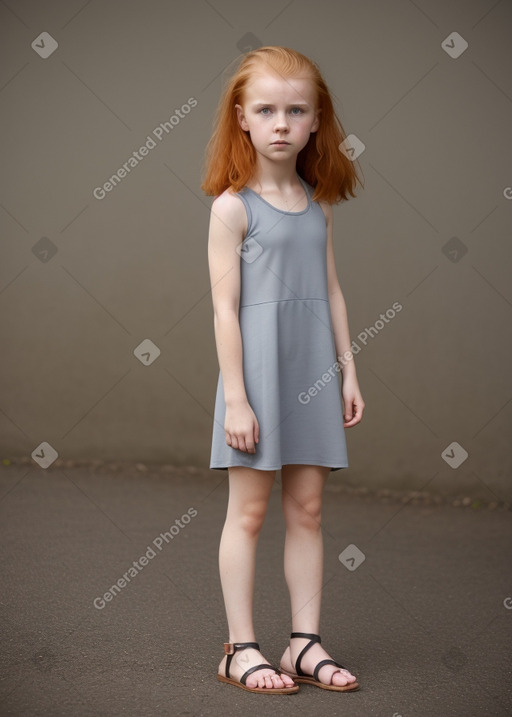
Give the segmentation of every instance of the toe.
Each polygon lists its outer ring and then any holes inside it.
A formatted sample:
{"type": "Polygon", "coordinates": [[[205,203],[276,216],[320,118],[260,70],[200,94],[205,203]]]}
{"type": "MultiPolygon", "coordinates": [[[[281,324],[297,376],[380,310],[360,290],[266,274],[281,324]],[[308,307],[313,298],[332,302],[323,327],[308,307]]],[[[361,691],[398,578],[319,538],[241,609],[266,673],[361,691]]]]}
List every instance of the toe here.
{"type": "Polygon", "coordinates": [[[349,683],[356,681],[356,678],[349,670],[345,669],[341,669],[340,672],[345,675],[348,680],[349,683]]]}
{"type": "Polygon", "coordinates": [[[267,686],[265,676],[257,672],[248,676],[245,683],[247,687],[252,688],[264,688],[267,686]]]}
{"type": "Polygon", "coordinates": [[[255,675],[249,675],[246,680],[245,683],[246,687],[251,688],[251,689],[261,687],[261,679],[259,676],[255,675]]]}
{"type": "Polygon", "coordinates": [[[350,673],[349,671],[344,669],[345,670],[340,670],[335,672],[332,676],[332,684],[338,686],[344,686],[352,683],[356,680],[355,676],[350,673]]]}
{"type": "Polygon", "coordinates": [[[274,672],[265,675],[265,685],[269,689],[275,689],[273,688],[281,689],[286,686],[287,686],[284,682],[281,676],[274,672]]]}
{"type": "Polygon", "coordinates": [[[341,672],[338,671],[334,672],[331,678],[331,684],[338,686],[344,686],[348,684],[348,680],[346,675],[341,672]]]}
{"type": "Polygon", "coordinates": [[[273,680],[271,676],[272,672],[271,674],[268,673],[264,675],[264,683],[262,686],[268,689],[272,689],[274,687],[273,680]]]}
{"type": "Polygon", "coordinates": [[[347,685],[349,681],[348,681],[346,671],[342,671],[334,669],[332,665],[324,665],[320,670],[318,674],[318,680],[323,683],[328,685],[331,684],[337,686],[343,686],[347,685]]]}
{"type": "Polygon", "coordinates": [[[288,686],[285,682],[282,676],[283,675],[278,675],[271,681],[273,681],[274,687],[280,688],[281,689],[287,686],[288,686]]]}

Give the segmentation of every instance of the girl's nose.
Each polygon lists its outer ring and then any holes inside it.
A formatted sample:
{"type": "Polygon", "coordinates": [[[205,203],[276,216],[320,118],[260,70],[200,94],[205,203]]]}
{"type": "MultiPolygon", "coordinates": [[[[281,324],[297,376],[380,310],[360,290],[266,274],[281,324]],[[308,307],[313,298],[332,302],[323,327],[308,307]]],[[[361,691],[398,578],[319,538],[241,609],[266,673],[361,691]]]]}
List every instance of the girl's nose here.
{"type": "Polygon", "coordinates": [[[286,129],[288,126],[288,124],[285,113],[279,113],[276,115],[275,124],[275,128],[278,129],[286,129]]]}

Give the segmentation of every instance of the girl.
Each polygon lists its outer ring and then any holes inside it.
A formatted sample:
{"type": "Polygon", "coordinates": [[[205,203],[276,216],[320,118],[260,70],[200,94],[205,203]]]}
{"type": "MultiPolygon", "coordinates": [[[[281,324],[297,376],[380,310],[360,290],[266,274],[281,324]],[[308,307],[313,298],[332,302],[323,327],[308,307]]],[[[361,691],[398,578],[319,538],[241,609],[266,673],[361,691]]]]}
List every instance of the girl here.
{"type": "Polygon", "coordinates": [[[332,204],[353,195],[356,176],[353,164],[339,148],[346,135],[334,111],[329,91],[316,65],[304,55],[285,47],[268,46],[246,53],[223,92],[206,155],[206,173],[201,187],[206,195],[216,195],[211,208],[208,248],[215,335],[219,365],[210,468],[229,471],[229,500],[219,548],[219,569],[230,636],[216,674],[219,680],[257,693],[286,694],[298,692],[300,682],[339,692],[358,689],[356,678],[321,647],[319,629],[323,564],[321,509],[323,488],[330,471],[348,467],[344,428],[360,423],[364,407],[352,356],[345,302],[337,279],[332,238],[332,204]],[[290,642],[281,658],[280,669],[266,662],[255,639],[252,611],[256,548],[274,478],[280,468],[282,481],[282,505],[286,526],[284,569],[291,600],[292,630],[290,642]],[[338,380],[342,371],[343,414],[338,380]]]}

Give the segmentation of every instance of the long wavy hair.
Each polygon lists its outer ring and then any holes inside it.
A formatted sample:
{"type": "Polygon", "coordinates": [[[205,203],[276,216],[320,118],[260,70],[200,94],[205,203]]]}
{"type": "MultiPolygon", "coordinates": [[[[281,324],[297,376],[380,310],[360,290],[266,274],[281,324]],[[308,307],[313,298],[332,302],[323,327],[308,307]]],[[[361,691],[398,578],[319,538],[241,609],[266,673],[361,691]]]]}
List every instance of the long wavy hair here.
{"type": "Polygon", "coordinates": [[[244,91],[256,72],[267,71],[277,73],[283,78],[308,77],[316,88],[316,109],[321,109],[319,129],[312,133],[306,145],[298,154],[296,168],[299,175],[314,188],[313,201],[323,200],[331,204],[348,199],[348,194],[355,198],[354,189],[357,181],[364,186],[356,173],[354,163],[338,148],[347,136],[340,121],[335,112],[329,91],[317,65],[306,56],[292,49],[280,46],[264,46],[244,54],[235,72],[224,87],[215,115],[213,132],[206,147],[201,188],[206,195],[218,195],[228,188],[235,192],[240,191],[252,177],[256,162],[256,152],[249,136],[239,125],[235,104],[243,105],[244,91]]]}

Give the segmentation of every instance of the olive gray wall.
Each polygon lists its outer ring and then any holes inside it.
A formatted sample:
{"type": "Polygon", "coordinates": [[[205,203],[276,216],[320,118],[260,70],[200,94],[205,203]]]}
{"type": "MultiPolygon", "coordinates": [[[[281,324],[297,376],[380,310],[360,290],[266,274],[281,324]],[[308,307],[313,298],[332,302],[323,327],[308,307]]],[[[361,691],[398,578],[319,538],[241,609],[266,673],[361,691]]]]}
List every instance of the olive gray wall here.
{"type": "MultiPolygon", "coordinates": [[[[347,431],[350,467],[331,478],[359,485],[481,493],[483,497],[510,500],[511,341],[512,294],[510,278],[512,190],[510,129],[512,125],[511,43],[512,6],[509,2],[477,1],[364,2],[213,0],[209,2],[31,2],[0,4],[3,56],[0,79],[3,124],[2,147],[0,316],[2,323],[1,449],[4,457],[30,456],[44,441],[63,458],[134,460],[208,466],[218,367],[207,259],[207,234],[211,199],[200,192],[201,165],[223,79],[245,50],[268,43],[289,46],[313,58],[321,68],[346,131],[366,146],[359,159],[366,185],[356,198],[334,208],[336,262],[347,305],[359,379],[367,407],[362,424],[347,431]],[[95,192],[147,142],[149,149],[110,192],[95,192]],[[393,318],[380,319],[397,301],[402,308],[393,318]]],[[[40,465],[52,452],[47,445],[34,458],[40,465]]]]}

